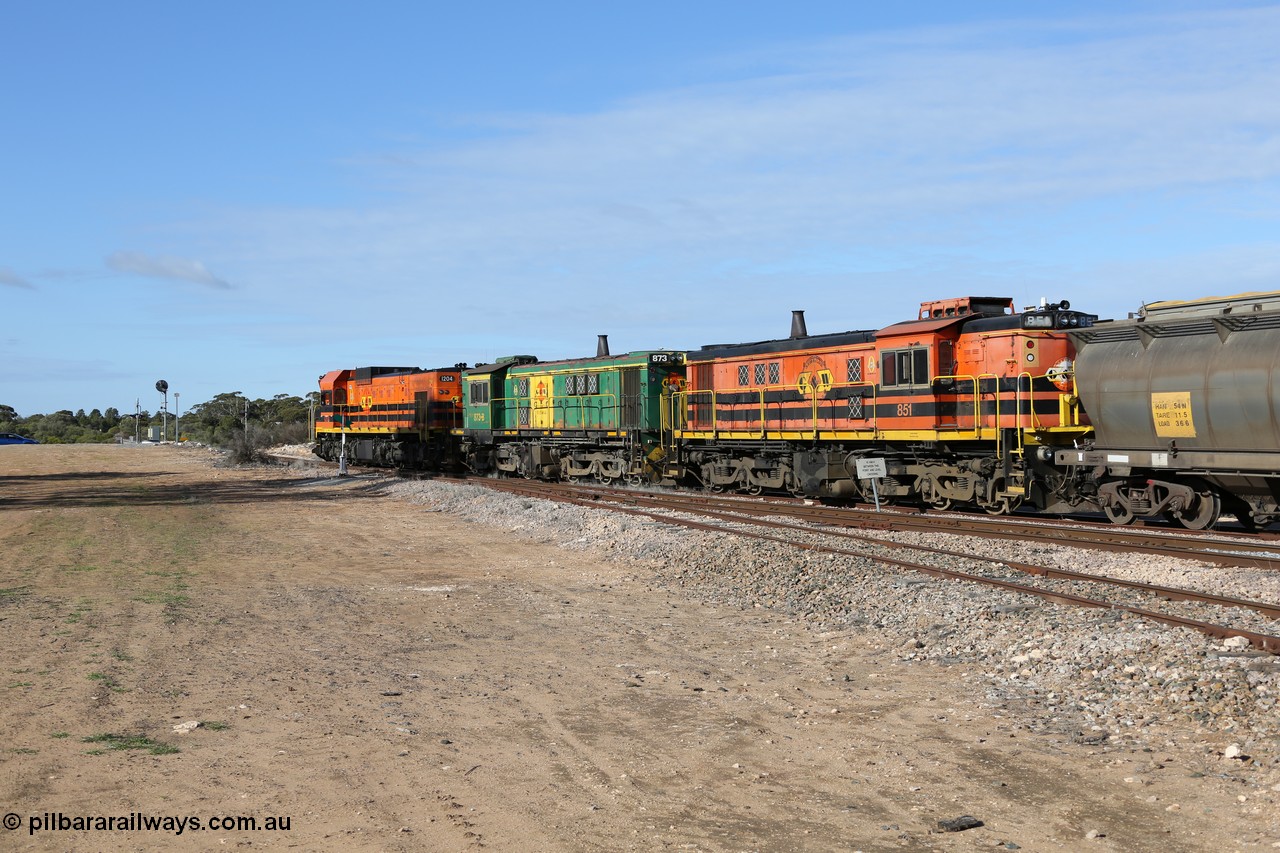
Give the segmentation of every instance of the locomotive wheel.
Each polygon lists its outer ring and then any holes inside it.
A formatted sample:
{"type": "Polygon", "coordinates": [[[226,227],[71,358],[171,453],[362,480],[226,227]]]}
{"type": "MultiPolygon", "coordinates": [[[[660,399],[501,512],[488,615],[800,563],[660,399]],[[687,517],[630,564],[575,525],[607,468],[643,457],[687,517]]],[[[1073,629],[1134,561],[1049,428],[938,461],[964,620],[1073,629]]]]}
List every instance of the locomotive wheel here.
{"type": "Polygon", "coordinates": [[[953,503],[951,498],[937,497],[927,502],[932,509],[942,511],[946,511],[952,509],[953,503]]]}
{"type": "Polygon", "coordinates": [[[756,496],[760,495],[763,491],[763,487],[756,485],[751,485],[744,489],[745,493],[749,495],[756,496]]]}
{"type": "Polygon", "coordinates": [[[1193,530],[1202,530],[1213,526],[1218,520],[1221,513],[1221,500],[1215,492],[1209,491],[1199,493],[1194,512],[1183,511],[1176,521],[1184,527],[1193,530]]]}
{"type": "Polygon", "coordinates": [[[1107,517],[1113,524],[1122,525],[1128,525],[1134,522],[1135,516],[1134,512],[1126,506],[1116,504],[1103,506],[1104,512],[1107,517]]]}

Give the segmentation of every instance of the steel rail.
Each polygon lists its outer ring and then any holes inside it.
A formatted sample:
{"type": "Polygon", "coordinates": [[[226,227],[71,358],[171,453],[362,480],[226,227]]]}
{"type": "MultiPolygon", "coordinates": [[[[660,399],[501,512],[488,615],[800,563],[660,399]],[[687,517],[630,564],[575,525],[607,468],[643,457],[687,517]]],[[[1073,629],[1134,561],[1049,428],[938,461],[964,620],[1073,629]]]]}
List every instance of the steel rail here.
{"type": "MultiPolygon", "coordinates": [[[[1098,550],[1151,553],[1233,567],[1250,567],[1271,570],[1280,569],[1280,548],[1255,541],[1236,542],[1183,535],[1170,536],[1162,532],[1133,530],[1096,530],[1072,524],[1055,524],[1049,521],[1011,523],[1005,519],[963,516],[943,516],[913,512],[879,512],[854,508],[797,505],[789,502],[719,496],[723,500],[769,508],[769,514],[811,518],[831,525],[909,532],[941,532],[1020,541],[1034,541],[1098,550]]],[[[590,494],[651,495],[660,493],[586,487],[590,494]]],[[[707,497],[662,493],[673,501],[682,500],[691,505],[705,505],[707,497]]]]}
{"type": "MultiPolygon", "coordinates": [[[[1235,636],[1245,637],[1255,648],[1274,654],[1280,654],[1280,637],[1159,612],[1132,605],[1089,598],[1071,593],[1044,589],[997,578],[992,578],[891,557],[814,543],[801,542],[770,534],[728,530],[721,525],[674,517],[611,502],[608,509],[686,528],[744,536],[758,540],[774,542],[803,550],[865,559],[947,579],[965,580],[1037,597],[1060,604],[1122,611],[1168,625],[1190,628],[1219,639],[1235,636]]],[[[554,500],[591,508],[601,508],[598,498],[546,483],[534,484],[530,481],[491,480],[483,484],[494,490],[554,500]]],[[[1190,591],[1168,589],[1182,600],[1210,603],[1223,603],[1232,600],[1212,601],[1217,597],[1190,591]]],[[[1142,588],[1142,584],[1094,575],[1079,575],[1079,580],[1142,588]]],[[[732,517],[732,522],[799,529],[783,522],[732,517]]],[[[704,508],[691,510],[683,507],[666,507],[670,511],[686,511],[715,517],[724,513],[704,508]]],[[[1239,601],[1229,606],[1247,606],[1255,609],[1259,603],[1239,601]]],[[[807,534],[833,535],[830,531],[803,530],[807,534]]],[[[992,561],[1015,569],[1019,566],[1003,561],[992,561]]],[[[1166,598],[1165,593],[1153,590],[1145,590],[1166,598]]],[[[938,550],[925,546],[917,550],[931,551],[938,550]]],[[[892,542],[896,547],[917,548],[892,542]]],[[[1046,572],[1067,572],[1046,568],[1046,572]]],[[[848,533],[851,538],[867,538],[848,533]]],[[[976,559],[971,555],[961,555],[968,559],[976,559]]]]}
{"type": "MultiPolygon", "coordinates": [[[[909,544],[843,530],[816,530],[789,523],[760,518],[746,518],[735,514],[738,510],[718,510],[702,508],[695,511],[700,514],[728,521],[795,531],[801,533],[846,538],[886,547],[901,548],[944,556],[999,564],[1016,571],[1049,579],[1090,582],[1132,589],[1167,599],[1214,604],[1221,606],[1250,609],[1274,619],[1280,619],[1280,605],[1228,597],[1206,592],[1167,587],[1149,583],[1048,567],[1000,558],[977,557],[970,553],[927,545],[909,544]]],[[[670,509],[659,502],[649,505],[670,509]]]]}
{"type": "Polygon", "coordinates": [[[722,520],[805,533],[851,539],[885,547],[901,548],[955,558],[994,563],[1023,573],[1050,579],[1097,583],[1131,589],[1166,599],[1249,609],[1274,619],[1280,619],[1280,604],[1233,598],[1207,592],[1168,587],[1149,583],[1037,565],[1000,558],[976,557],[970,553],[927,545],[902,543],[892,540],[840,530],[816,530],[791,523],[745,516],[738,513],[759,514],[775,514],[766,508],[754,508],[747,505],[719,510],[710,508],[705,504],[691,508],[683,502],[668,502],[665,497],[639,497],[624,494],[593,495],[599,500],[622,503],[632,503],[676,511],[688,511],[722,520]]]}

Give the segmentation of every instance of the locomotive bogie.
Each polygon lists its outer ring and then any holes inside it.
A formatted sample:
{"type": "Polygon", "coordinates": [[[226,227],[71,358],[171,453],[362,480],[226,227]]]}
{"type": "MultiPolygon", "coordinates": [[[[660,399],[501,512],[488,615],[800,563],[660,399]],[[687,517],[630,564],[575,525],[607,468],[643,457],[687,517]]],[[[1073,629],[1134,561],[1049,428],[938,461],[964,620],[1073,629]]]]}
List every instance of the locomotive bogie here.
{"type": "Polygon", "coordinates": [[[792,452],[783,444],[772,449],[743,447],[737,448],[704,448],[688,452],[684,457],[685,467],[692,479],[711,491],[737,491],[749,494],[759,494],[765,491],[803,494],[792,464],[792,452]]]}
{"type": "MultiPolygon", "coordinates": [[[[444,469],[451,466],[455,453],[453,449],[454,442],[446,435],[433,436],[432,441],[420,442],[416,436],[372,435],[351,434],[345,442],[345,453],[347,461],[353,464],[408,469],[444,469]]],[[[315,454],[328,461],[337,462],[344,451],[344,444],[341,435],[326,434],[317,438],[315,454]]]]}

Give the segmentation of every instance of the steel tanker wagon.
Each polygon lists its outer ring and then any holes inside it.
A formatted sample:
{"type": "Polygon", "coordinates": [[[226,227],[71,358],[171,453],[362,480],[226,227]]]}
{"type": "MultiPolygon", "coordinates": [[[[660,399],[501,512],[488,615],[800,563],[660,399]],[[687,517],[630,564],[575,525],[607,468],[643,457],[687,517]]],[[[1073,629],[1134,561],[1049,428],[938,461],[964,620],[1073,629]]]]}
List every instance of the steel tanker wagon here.
{"type": "Polygon", "coordinates": [[[1280,516],[1280,293],[1270,292],[1188,301],[1152,303],[1133,317],[1071,334],[1076,350],[1076,384],[1081,401],[1094,423],[1095,435],[1086,447],[1059,450],[1055,461],[1066,470],[1074,467],[1097,494],[1096,500],[1114,522],[1127,523],[1137,518],[1166,515],[1196,529],[1212,526],[1225,511],[1248,527],[1266,527],[1280,516]]]}

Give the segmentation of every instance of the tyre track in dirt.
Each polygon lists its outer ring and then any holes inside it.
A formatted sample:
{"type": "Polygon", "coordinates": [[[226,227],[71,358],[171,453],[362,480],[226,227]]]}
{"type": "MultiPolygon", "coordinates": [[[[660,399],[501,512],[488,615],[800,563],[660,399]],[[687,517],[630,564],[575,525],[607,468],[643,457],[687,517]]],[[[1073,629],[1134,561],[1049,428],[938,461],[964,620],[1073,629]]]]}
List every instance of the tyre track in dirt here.
{"type": "MultiPolygon", "coordinates": [[[[0,625],[7,647],[2,725],[11,745],[0,757],[0,803],[17,812],[291,815],[289,833],[205,833],[200,845],[349,850],[962,849],[1010,842],[1034,850],[1076,850],[1094,829],[1093,849],[1166,851],[1173,836],[1189,850],[1232,849],[1237,837],[1266,830],[1238,804],[1231,784],[1190,777],[1192,766],[1149,767],[1158,756],[1118,753],[1024,730],[1007,710],[992,709],[969,689],[964,668],[908,665],[869,632],[814,633],[780,614],[703,605],[659,587],[648,569],[482,527],[379,494],[360,481],[327,485],[292,472],[224,471],[175,448],[150,457],[120,448],[49,448],[35,458],[56,477],[23,479],[21,500],[0,473],[0,543],[13,558],[0,567],[0,595],[0,625]],[[161,756],[138,750],[91,755],[83,737],[111,731],[137,732],[181,751],[161,756]],[[77,470],[120,471],[139,501],[96,504],[77,470]],[[987,826],[958,834],[938,833],[937,820],[975,813],[987,826]],[[206,724],[182,736],[171,727],[190,719],[206,724]],[[158,501],[149,484],[185,499],[158,501]],[[25,547],[35,530],[49,547],[25,547]]],[[[69,834],[31,838],[31,848],[173,849],[172,836],[69,834]]],[[[120,496],[108,477],[90,483],[120,496]]]]}

